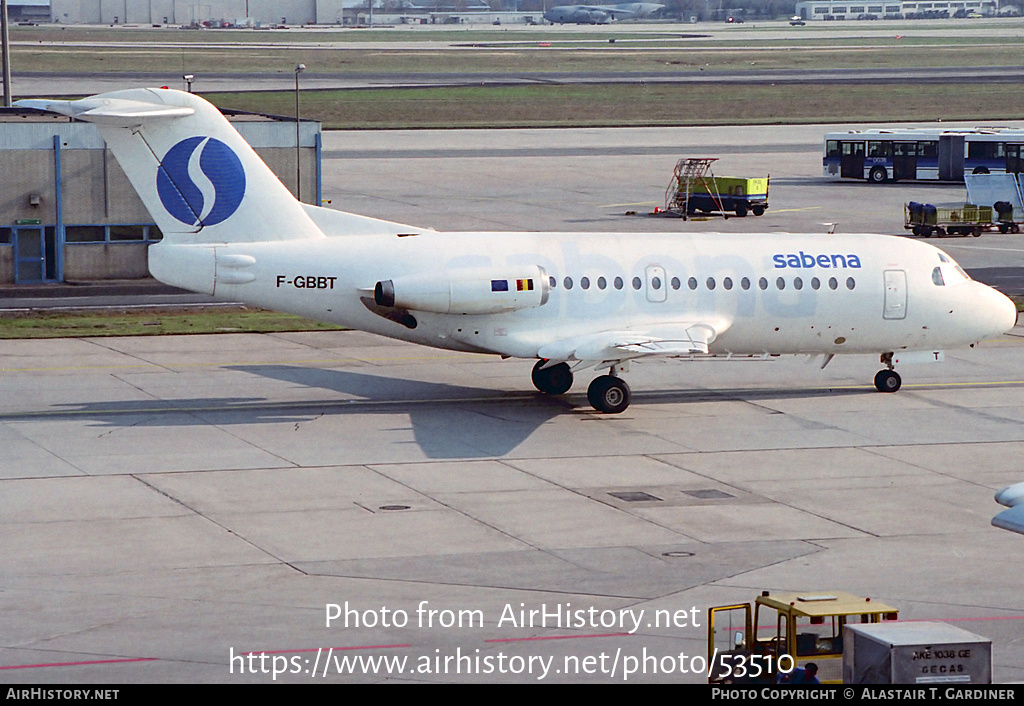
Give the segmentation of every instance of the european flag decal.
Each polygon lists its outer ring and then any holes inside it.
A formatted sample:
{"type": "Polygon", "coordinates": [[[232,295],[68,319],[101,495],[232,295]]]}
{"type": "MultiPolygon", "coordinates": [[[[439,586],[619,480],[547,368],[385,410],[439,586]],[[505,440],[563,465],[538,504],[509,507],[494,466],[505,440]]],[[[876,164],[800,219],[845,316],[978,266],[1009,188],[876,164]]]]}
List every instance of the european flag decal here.
{"type": "Polygon", "coordinates": [[[491,292],[505,292],[509,291],[509,285],[507,280],[491,280],[491,292]]]}

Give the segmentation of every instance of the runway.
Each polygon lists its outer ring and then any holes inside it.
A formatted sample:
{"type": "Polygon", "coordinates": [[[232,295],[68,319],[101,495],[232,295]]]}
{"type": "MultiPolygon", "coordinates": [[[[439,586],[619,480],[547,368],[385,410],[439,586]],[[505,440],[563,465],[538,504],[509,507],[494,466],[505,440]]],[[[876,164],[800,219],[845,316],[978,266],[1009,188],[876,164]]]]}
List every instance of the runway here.
{"type": "Polygon", "coordinates": [[[528,384],[529,362],[427,350],[352,332],[2,342],[0,508],[3,608],[0,675],[17,683],[403,681],[703,682],[691,672],[623,674],[625,656],[704,656],[706,606],[751,600],[760,590],[849,590],[897,605],[903,619],[944,619],[994,640],[996,682],[1024,679],[1024,601],[1018,589],[1020,536],[990,527],[994,491],[1021,478],[1024,330],[948,358],[946,363],[904,369],[905,388],[895,395],[876,394],[869,383],[878,362],[867,357],[839,358],[823,371],[801,360],[638,363],[633,369],[634,403],[623,416],[599,416],[586,405],[581,384],[562,401],[541,397],[528,384]],[[567,605],[597,617],[582,625],[524,626],[509,615],[567,605]],[[617,655],[620,671],[572,672],[573,659],[617,655]],[[453,655],[490,656],[494,672],[467,662],[434,672],[432,659],[453,655]],[[624,610],[647,616],[633,633],[604,612],[624,610]],[[387,663],[333,661],[323,668],[328,648],[337,656],[398,659],[387,663]],[[689,616],[671,627],[653,622],[657,610],[689,616]],[[350,625],[325,619],[334,606],[348,610],[350,625]],[[270,653],[263,662],[233,655],[270,653]]]}
{"type": "MultiPolygon", "coordinates": [[[[303,90],[407,89],[412,88],[474,86],[647,84],[654,85],[712,85],[729,86],[790,84],[814,86],[827,86],[849,84],[926,84],[941,83],[988,84],[1019,83],[1024,77],[1024,70],[1019,66],[997,66],[993,67],[959,66],[889,69],[755,70],[688,73],[659,71],[641,72],[620,71],[608,72],[514,72],[492,73],[481,72],[423,73],[340,73],[312,72],[303,75],[303,90]]],[[[182,83],[181,72],[156,73],[152,72],[82,73],[69,80],[65,74],[22,71],[11,82],[19,97],[36,96],[84,96],[145,86],[168,85],[176,88],[182,83]]],[[[203,92],[294,91],[292,74],[272,73],[210,73],[202,74],[203,92]]]]}

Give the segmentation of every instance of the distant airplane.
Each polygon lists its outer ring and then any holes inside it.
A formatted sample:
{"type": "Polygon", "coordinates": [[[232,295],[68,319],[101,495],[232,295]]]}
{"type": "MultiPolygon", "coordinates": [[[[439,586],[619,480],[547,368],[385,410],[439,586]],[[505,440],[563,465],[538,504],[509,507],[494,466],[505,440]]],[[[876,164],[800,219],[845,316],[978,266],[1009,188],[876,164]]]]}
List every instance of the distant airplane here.
{"type": "Polygon", "coordinates": [[[664,8],[663,4],[639,2],[610,5],[571,5],[555,7],[544,13],[542,17],[552,23],[604,24],[617,19],[636,18],[642,18],[647,17],[664,8]]]}
{"type": "Polygon", "coordinates": [[[996,527],[1024,534],[1024,481],[1003,489],[994,495],[996,502],[1009,508],[1001,512],[992,519],[991,524],[996,527]]]}
{"type": "Polygon", "coordinates": [[[817,355],[826,366],[836,354],[876,354],[884,367],[873,378],[877,390],[894,393],[902,383],[895,364],[938,361],[944,348],[968,346],[1011,329],[1017,320],[1014,304],[999,292],[973,280],[944,252],[918,240],[880,235],[676,233],[444,233],[299,203],[215,107],[196,95],[168,89],[134,89],[72,101],[22,100],[17,103],[95,123],[165,237],[149,249],[149,270],[159,281],[229,301],[240,301],[434,347],[536,360],[531,380],[540,392],[558,396],[570,390],[576,371],[592,368],[607,371],[590,382],[587,399],[596,410],[619,414],[630,404],[630,388],[621,377],[631,360],[655,357],[817,355]]]}

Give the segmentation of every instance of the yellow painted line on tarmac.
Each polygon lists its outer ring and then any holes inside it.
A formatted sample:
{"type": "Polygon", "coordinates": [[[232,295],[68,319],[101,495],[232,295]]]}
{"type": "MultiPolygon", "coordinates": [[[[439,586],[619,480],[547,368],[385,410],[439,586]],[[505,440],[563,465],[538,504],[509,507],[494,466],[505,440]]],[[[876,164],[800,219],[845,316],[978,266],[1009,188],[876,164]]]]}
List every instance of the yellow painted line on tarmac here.
{"type": "Polygon", "coordinates": [[[84,416],[95,417],[146,414],[202,413],[227,412],[247,412],[271,410],[278,412],[293,410],[297,412],[314,409],[331,408],[343,409],[348,407],[444,404],[457,403],[503,402],[536,399],[540,393],[522,393],[514,395],[502,395],[498,390],[492,396],[414,399],[372,400],[367,399],[317,400],[289,402],[240,403],[236,405],[194,406],[174,406],[135,408],[124,408],[112,407],[107,409],[45,410],[0,413],[0,419],[36,418],[41,417],[71,417],[84,416]]]}
{"type": "Polygon", "coordinates": [[[799,208],[779,209],[770,208],[771,213],[776,213],[797,212],[813,210],[819,210],[823,207],[803,207],[799,208]]]}
{"type": "MultiPolygon", "coordinates": [[[[900,390],[911,388],[920,389],[934,389],[939,390],[951,387],[981,387],[1004,386],[1024,386],[1024,380],[1012,380],[1008,381],[986,381],[964,382],[924,383],[902,383],[900,390]]],[[[829,385],[821,386],[811,389],[874,389],[873,385],[869,384],[858,384],[856,385],[829,385]]]]}
{"type": "Polygon", "coordinates": [[[162,368],[211,367],[289,365],[326,365],[357,362],[388,362],[411,361],[444,360],[459,358],[461,355],[446,355],[442,356],[419,356],[397,357],[298,360],[220,362],[196,363],[147,362],[135,364],[91,366],[72,366],[17,368],[0,367],[0,373],[47,372],[101,370],[143,369],[155,367],[162,368]]]}
{"type": "Polygon", "coordinates": [[[609,204],[598,206],[598,208],[614,208],[618,207],[639,206],[645,206],[658,205],[663,202],[653,202],[647,201],[649,202],[624,203],[614,204],[609,204]]]}
{"type": "MultiPolygon", "coordinates": [[[[291,410],[297,412],[328,408],[340,410],[362,407],[415,406],[460,403],[468,404],[551,399],[555,400],[564,398],[544,398],[532,391],[512,394],[496,389],[492,394],[480,396],[418,399],[395,399],[377,400],[356,398],[339,400],[328,399],[303,401],[247,403],[227,405],[153,406],[141,408],[123,407],[76,409],[78,410],[42,410],[0,413],[0,420],[51,417],[93,417],[152,414],[238,412],[254,412],[272,410],[279,412],[291,410]]],[[[940,390],[948,388],[1010,386],[1024,386],[1024,380],[1006,381],[931,383],[904,384],[901,389],[929,389],[940,390]]],[[[730,390],[700,389],[691,390],[660,390],[640,391],[637,402],[641,404],[646,392],[661,396],[672,394],[686,395],[690,392],[701,394],[729,394],[730,390]]],[[[804,389],[817,390],[874,390],[872,385],[859,384],[855,385],[827,385],[804,389]]],[[[755,390],[759,395],[776,390],[786,392],[795,388],[766,388],[755,390]]]]}

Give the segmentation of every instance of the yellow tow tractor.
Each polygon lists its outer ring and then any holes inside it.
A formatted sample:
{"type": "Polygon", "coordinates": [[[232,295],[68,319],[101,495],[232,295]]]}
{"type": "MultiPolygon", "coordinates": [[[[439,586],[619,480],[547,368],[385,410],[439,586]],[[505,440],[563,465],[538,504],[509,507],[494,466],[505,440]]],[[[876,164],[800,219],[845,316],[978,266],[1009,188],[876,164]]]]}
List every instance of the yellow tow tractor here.
{"type": "Polygon", "coordinates": [[[823,683],[841,683],[842,676],[843,629],[845,625],[875,623],[897,619],[898,609],[874,600],[839,591],[769,593],[765,590],[752,605],[747,603],[708,608],[708,658],[710,683],[774,683],[780,679],[787,681],[789,674],[813,662],[817,667],[817,678],[823,683]]]}

